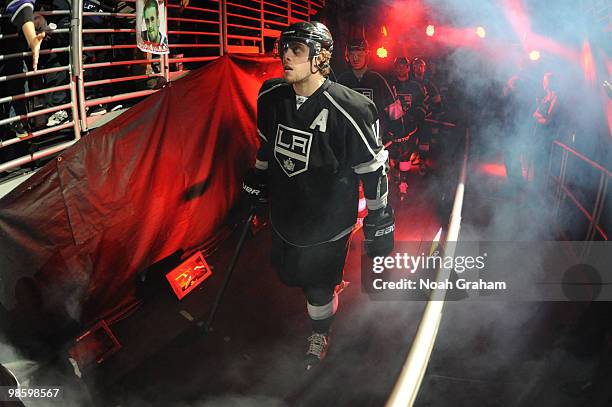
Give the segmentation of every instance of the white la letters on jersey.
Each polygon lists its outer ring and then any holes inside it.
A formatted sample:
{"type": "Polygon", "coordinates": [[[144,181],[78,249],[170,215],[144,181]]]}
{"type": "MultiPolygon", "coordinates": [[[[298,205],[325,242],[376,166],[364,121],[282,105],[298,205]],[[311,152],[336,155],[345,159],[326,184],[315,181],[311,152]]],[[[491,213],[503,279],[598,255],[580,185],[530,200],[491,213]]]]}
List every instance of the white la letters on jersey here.
{"type": "Polygon", "coordinates": [[[287,176],[292,177],[308,170],[308,166],[310,154],[310,149],[312,142],[312,133],[306,132],[286,126],[278,123],[274,149],[274,155],[277,161],[287,176]]]}

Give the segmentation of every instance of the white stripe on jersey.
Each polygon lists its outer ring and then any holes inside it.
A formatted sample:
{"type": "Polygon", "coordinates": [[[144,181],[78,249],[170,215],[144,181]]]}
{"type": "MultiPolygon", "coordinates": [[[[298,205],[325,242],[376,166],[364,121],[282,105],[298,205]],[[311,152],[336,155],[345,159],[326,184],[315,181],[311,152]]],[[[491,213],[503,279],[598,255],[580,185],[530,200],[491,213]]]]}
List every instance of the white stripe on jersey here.
{"type": "Polygon", "coordinates": [[[267,170],[268,168],[268,161],[261,161],[257,159],[256,158],[255,168],[261,170],[267,170]]]}
{"type": "Polygon", "coordinates": [[[376,155],[369,144],[365,136],[362,131],[356,123],[354,119],[339,105],[327,91],[323,91],[324,94],[340,112],[346,116],[348,120],[352,123],[355,128],[365,144],[368,150],[374,158],[376,155]]]}
{"type": "Polygon", "coordinates": [[[387,207],[387,200],[388,194],[386,194],[381,197],[377,199],[373,200],[366,199],[366,202],[368,210],[376,210],[387,207]]]}
{"type": "Polygon", "coordinates": [[[377,199],[366,199],[367,208],[370,210],[375,210],[386,207],[387,203],[388,191],[388,182],[387,177],[383,174],[379,179],[377,184],[376,195],[377,199]],[[381,191],[384,192],[381,197],[381,191]],[[382,184],[384,181],[384,185],[382,184]]]}
{"type": "Polygon", "coordinates": [[[273,90],[278,87],[288,85],[287,83],[280,83],[270,88],[265,90],[258,94],[258,99],[265,94],[273,90]]]}
{"type": "MultiPolygon", "coordinates": [[[[379,168],[384,167],[388,157],[388,151],[382,148],[380,151],[371,161],[354,166],[353,168],[356,174],[363,174],[377,171],[379,168]]],[[[383,169],[383,175],[385,172],[383,169]]]]}
{"type": "Polygon", "coordinates": [[[377,144],[379,141],[379,120],[376,120],[375,124],[372,125],[372,128],[374,132],[377,144]]]}
{"type": "Polygon", "coordinates": [[[26,3],[22,5],[14,12],[14,13],[11,19],[11,22],[14,22],[14,20],[19,13],[25,8],[30,8],[33,10],[34,6],[30,3],[26,3]]]}
{"type": "Polygon", "coordinates": [[[267,138],[264,135],[257,127],[257,132],[260,137],[266,142],[268,142],[267,138]]]}

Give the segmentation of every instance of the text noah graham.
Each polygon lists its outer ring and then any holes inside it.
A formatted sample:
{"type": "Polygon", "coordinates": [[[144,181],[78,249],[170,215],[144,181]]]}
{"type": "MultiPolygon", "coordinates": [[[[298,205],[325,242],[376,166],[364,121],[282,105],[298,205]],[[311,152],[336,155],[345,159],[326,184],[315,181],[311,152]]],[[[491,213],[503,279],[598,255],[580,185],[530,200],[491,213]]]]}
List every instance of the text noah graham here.
{"type": "Polygon", "coordinates": [[[455,281],[451,281],[447,279],[440,281],[425,279],[412,280],[406,279],[402,279],[395,281],[386,281],[382,279],[374,279],[372,282],[374,290],[424,290],[445,289],[450,290],[454,289],[469,290],[506,290],[506,282],[500,281],[487,281],[480,279],[474,281],[470,281],[460,278],[455,281]]]}

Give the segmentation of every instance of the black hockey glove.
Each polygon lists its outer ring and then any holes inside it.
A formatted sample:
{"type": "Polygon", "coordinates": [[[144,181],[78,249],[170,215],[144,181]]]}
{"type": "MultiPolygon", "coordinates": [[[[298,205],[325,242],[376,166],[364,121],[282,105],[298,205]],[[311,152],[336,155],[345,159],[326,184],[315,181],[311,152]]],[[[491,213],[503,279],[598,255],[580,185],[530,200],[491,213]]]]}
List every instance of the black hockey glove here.
{"type": "Polygon", "coordinates": [[[254,205],[258,210],[265,206],[268,202],[268,192],[266,175],[265,171],[252,168],[247,173],[242,185],[243,191],[253,206],[254,205]]]}
{"type": "Polygon", "coordinates": [[[368,257],[372,258],[380,256],[386,256],[390,254],[394,247],[394,231],[395,227],[393,210],[388,204],[386,208],[375,210],[369,210],[367,215],[364,220],[363,225],[365,239],[364,240],[365,249],[368,257]]]}

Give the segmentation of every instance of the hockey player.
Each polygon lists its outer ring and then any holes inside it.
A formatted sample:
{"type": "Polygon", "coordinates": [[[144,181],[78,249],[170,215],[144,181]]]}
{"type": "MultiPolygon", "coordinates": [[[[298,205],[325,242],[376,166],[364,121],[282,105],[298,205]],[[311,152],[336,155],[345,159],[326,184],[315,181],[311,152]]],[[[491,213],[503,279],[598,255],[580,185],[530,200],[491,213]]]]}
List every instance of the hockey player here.
{"type": "Polygon", "coordinates": [[[384,77],[368,67],[369,49],[367,41],[363,39],[354,39],[349,42],[346,52],[347,61],[352,69],[339,75],[338,82],[364,95],[374,102],[378,110],[381,127],[382,136],[385,141],[389,138],[388,133],[390,132],[396,135],[401,132],[401,128],[397,128],[392,125],[403,115],[401,104],[396,100],[392,91],[384,77]]]}
{"type": "Polygon", "coordinates": [[[406,57],[400,56],[394,60],[395,76],[395,80],[390,84],[396,97],[400,101],[402,108],[402,115],[397,126],[402,129],[401,133],[401,137],[397,138],[394,144],[395,158],[398,163],[399,171],[399,180],[400,198],[403,198],[407,191],[406,174],[408,170],[410,157],[416,149],[416,138],[415,133],[422,125],[426,115],[425,96],[425,90],[423,86],[417,82],[410,79],[410,63],[406,57]]]}
{"type": "MultiPolygon", "coordinates": [[[[427,109],[427,114],[429,117],[436,116],[442,112],[442,103],[441,96],[437,87],[431,80],[425,78],[426,64],[424,60],[420,58],[414,58],[411,64],[413,79],[424,88],[426,97],[425,101],[425,105],[427,109]]],[[[431,145],[431,140],[432,134],[438,132],[437,128],[424,127],[418,134],[419,142],[420,173],[424,175],[426,168],[426,163],[430,153],[431,145]]]]}
{"type": "Polygon", "coordinates": [[[259,92],[257,128],[261,143],[254,168],[245,179],[244,190],[259,204],[269,195],[270,219],[273,231],[272,262],[282,282],[289,286],[301,287],[305,295],[313,332],[308,338],[306,369],[310,369],[324,358],[328,350],[331,325],[338,306],[338,299],[334,289],[341,281],[351,233],[357,219],[359,179],[363,181],[369,213],[364,221],[365,249],[370,257],[387,255],[394,246],[394,218],[392,209],[387,205],[387,182],[388,154],[381,144],[376,107],[368,98],[328,79],[333,41],[328,29],[319,22],[300,22],[290,26],[281,33],[279,48],[285,77],[266,81],[259,92]]]}

